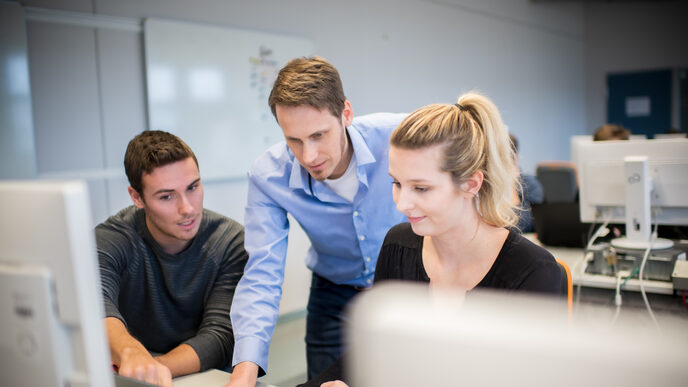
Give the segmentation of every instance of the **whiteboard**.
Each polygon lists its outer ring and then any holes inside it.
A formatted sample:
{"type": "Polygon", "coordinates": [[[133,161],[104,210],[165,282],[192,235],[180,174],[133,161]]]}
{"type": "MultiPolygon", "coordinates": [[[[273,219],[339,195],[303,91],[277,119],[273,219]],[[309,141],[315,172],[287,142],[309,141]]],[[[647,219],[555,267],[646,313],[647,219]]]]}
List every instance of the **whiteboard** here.
{"type": "Polygon", "coordinates": [[[252,162],[271,145],[282,140],[282,133],[268,106],[268,97],[279,69],[292,58],[313,55],[314,43],[309,39],[229,28],[147,18],[144,25],[145,60],[149,129],[170,131],[180,137],[194,150],[204,179],[220,179],[245,176],[252,162]]]}

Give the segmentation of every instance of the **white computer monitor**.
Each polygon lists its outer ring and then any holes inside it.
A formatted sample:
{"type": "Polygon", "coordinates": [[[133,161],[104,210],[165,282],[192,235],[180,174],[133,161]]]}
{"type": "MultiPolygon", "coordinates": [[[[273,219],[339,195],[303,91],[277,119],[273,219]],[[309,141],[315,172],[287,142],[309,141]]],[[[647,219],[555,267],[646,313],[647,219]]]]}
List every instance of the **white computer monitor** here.
{"type": "MultiPolygon", "coordinates": [[[[645,248],[649,240],[651,224],[656,223],[662,225],[688,225],[688,143],[688,139],[673,139],[618,141],[576,141],[572,139],[572,152],[576,157],[577,170],[579,182],[580,214],[582,222],[599,223],[606,221],[626,224],[627,239],[638,244],[632,244],[627,247],[645,248]]],[[[655,241],[654,247],[670,247],[666,241],[655,241]]]]}
{"type": "Polygon", "coordinates": [[[656,139],[667,139],[684,138],[688,138],[688,133],[684,133],[678,132],[680,133],[671,133],[655,134],[654,137],[656,139]]]}
{"type": "Polygon", "coordinates": [[[685,386],[688,372],[684,364],[688,339],[684,319],[662,320],[663,332],[658,332],[645,317],[625,311],[612,327],[613,310],[600,309],[584,304],[570,320],[564,303],[559,299],[538,298],[521,293],[513,294],[472,291],[463,302],[457,294],[428,291],[427,285],[411,283],[382,283],[363,293],[353,302],[347,329],[350,351],[346,368],[352,386],[360,387],[477,386],[655,386],[685,386]]]}
{"type": "Polygon", "coordinates": [[[104,313],[87,185],[82,182],[45,182],[37,181],[9,182],[0,182],[0,200],[3,220],[0,224],[0,351],[0,385],[18,387],[40,386],[44,387],[87,386],[109,387],[113,385],[113,376],[103,322],[104,313]]]}

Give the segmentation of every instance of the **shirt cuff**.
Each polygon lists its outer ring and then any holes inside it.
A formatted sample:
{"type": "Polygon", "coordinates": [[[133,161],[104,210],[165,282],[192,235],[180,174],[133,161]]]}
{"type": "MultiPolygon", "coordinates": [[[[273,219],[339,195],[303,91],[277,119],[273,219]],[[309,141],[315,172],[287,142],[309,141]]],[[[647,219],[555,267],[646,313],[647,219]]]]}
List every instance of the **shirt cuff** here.
{"type": "Polygon", "coordinates": [[[235,342],[232,365],[234,368],[239,362],[249,361],[256,363],[259,367],[258,377],[265,375],[268,363],[268,358],[269,344],[258,338],[254,337],[244,337],[235,342]]]}

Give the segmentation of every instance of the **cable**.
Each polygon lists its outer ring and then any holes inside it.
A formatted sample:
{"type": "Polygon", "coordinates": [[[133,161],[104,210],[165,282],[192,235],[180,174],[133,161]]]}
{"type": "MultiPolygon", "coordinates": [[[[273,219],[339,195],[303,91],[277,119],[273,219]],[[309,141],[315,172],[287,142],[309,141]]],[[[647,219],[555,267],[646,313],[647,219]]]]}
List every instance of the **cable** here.
{"type": "Polygon", "coordinates": [[[592,223],[590,223],[590,225],[586,234],[587,240],[588,242],[592,237],[593,231],[595,228],[596,223],[594,222],[592,223]]]}
{"type": "Polygon", "coordinates": [[[623,283],[621,285],[621,289],[623,289],[623,288],[628,281],[630,279],[634,276],[638,274],[639,270],[639,267],[634,268],[634,269],[629,276],[627,276],[623,283]]]}
{"type": "Polygon", "coordinates": [[[606,236],[609,231],[610,230],[606,227],[609,223],[609,219],[608,219],[603,222],[603,223],[595,232],[593,235],[589,240],[587,245],[586,246],[585,251],[589,250],[592,246],[593,245],[595,240],[603,234],[603,232],[606,236]]]}
{"type": "MultiPolygon", "coordinates": [[[[608,210],[605,215],[607,215],[605,220],[603,220],[602,225],[598,228],[592,236],[590,234],[595,224],[596,223],[592,223],[588,231],[588,242],[586,248],[586,250],[590,248],[593,244],[596,239],[604,232],[604,237],[609,233],[609,229],[606,228],[612,218],[612,211],[608,210]]],[[[603,217],[604,209],[601,209],[599,215],[600,213],[599,217],[603,217]]],[[[595,221],[599,219],[597,215],[595,221]]]]}
{"type": "Polygon", "coordinates": [[[580,279],[577,285],[575,306],[577,310],[580,300],[580,296],[582,284],[582,277],[584,274],[588,263],[594,259],[594,252],[591,258],[587,258],[589,251],[593,244],[595,240],[603,234],[603,232],[605,236],[609,231],[607,227],[610,221],[610,217],[608,217],[603,223],[593,234],[590,238],[584,250],[584,255],[582,259],[577,262],[574,266],[573,271],[577,273],[580,279]],[[578,267],[582,262],[583,264],[581,269],[579,272],[577,271],[578,267]]]}
{"type": "Polygon", "coordinates": [[[620,313],[622,303],[621,292],[621,279],[624,273],[625,272],[621,271],[617,273],[616,280],[616,292],[614,298],[615,303],[616,307],[615,313],[613,318],[611,324],[614,325],[620,313]]]}
{"type": "MultiPolygon", "coordinates": [[[[632,278],[638,274],[639,270],[639,266],[633,269],[630,274],[621,276],[626,278],[622,281],[620,285],[620,289],[623,290],[627,282],[632,278]]],[[[610,297],[609,303],[610,303],[615,300],[615,294],[610,297]]],[[[627,271],[621,271],[621,275],[627,273],[627,271]]]]}
{"type": "Polygon", "coordinates": [[[637,270],[630,272],[626,270],[622,270],[617,273],[616,280],[617,278],[616,285],[616,292],[614,297],[614,302],[616,306],[616,311],[611,324],[614,325],[619,316],[622,303],[621,289],[627,282],[637,271],[637,270]],[[626,278],[622,283],[621,280],[624,276],[626,278]]]}
{"type": "Polygon", "coordinates": [[[644,287],[644,282],[643,278],[644,268],[647,260],[652,249],[653,243],[657,235],[658,224],[659,223],[655,222],[655,228],[652,234],[650,239],[650,243],[644,254],[642,262],[640,266],[639,277],[639,283],[642,296],[649,314],[656,328],[660,330],[659,324],[658,323],[649,303],[644,287]]]}

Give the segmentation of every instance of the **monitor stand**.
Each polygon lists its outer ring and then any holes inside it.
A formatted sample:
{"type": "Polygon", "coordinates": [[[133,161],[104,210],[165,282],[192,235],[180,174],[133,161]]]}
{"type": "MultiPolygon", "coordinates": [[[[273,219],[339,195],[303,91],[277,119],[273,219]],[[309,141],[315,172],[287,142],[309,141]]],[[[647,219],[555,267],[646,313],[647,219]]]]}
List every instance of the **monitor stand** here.
{"type": "Polygon", "coordinates": [[[626,156],[624,160],[624,169],[626,181],[626,203],[625,207],[626,223],[626,237],[611,240],[612,247],[624,249],[643,250],[650,248],[654,250],[673,248],[673,242],[667,239],[659,238],[651,239],[651,198],[652,184],[649,172],[647,156],[626,156]]]}

